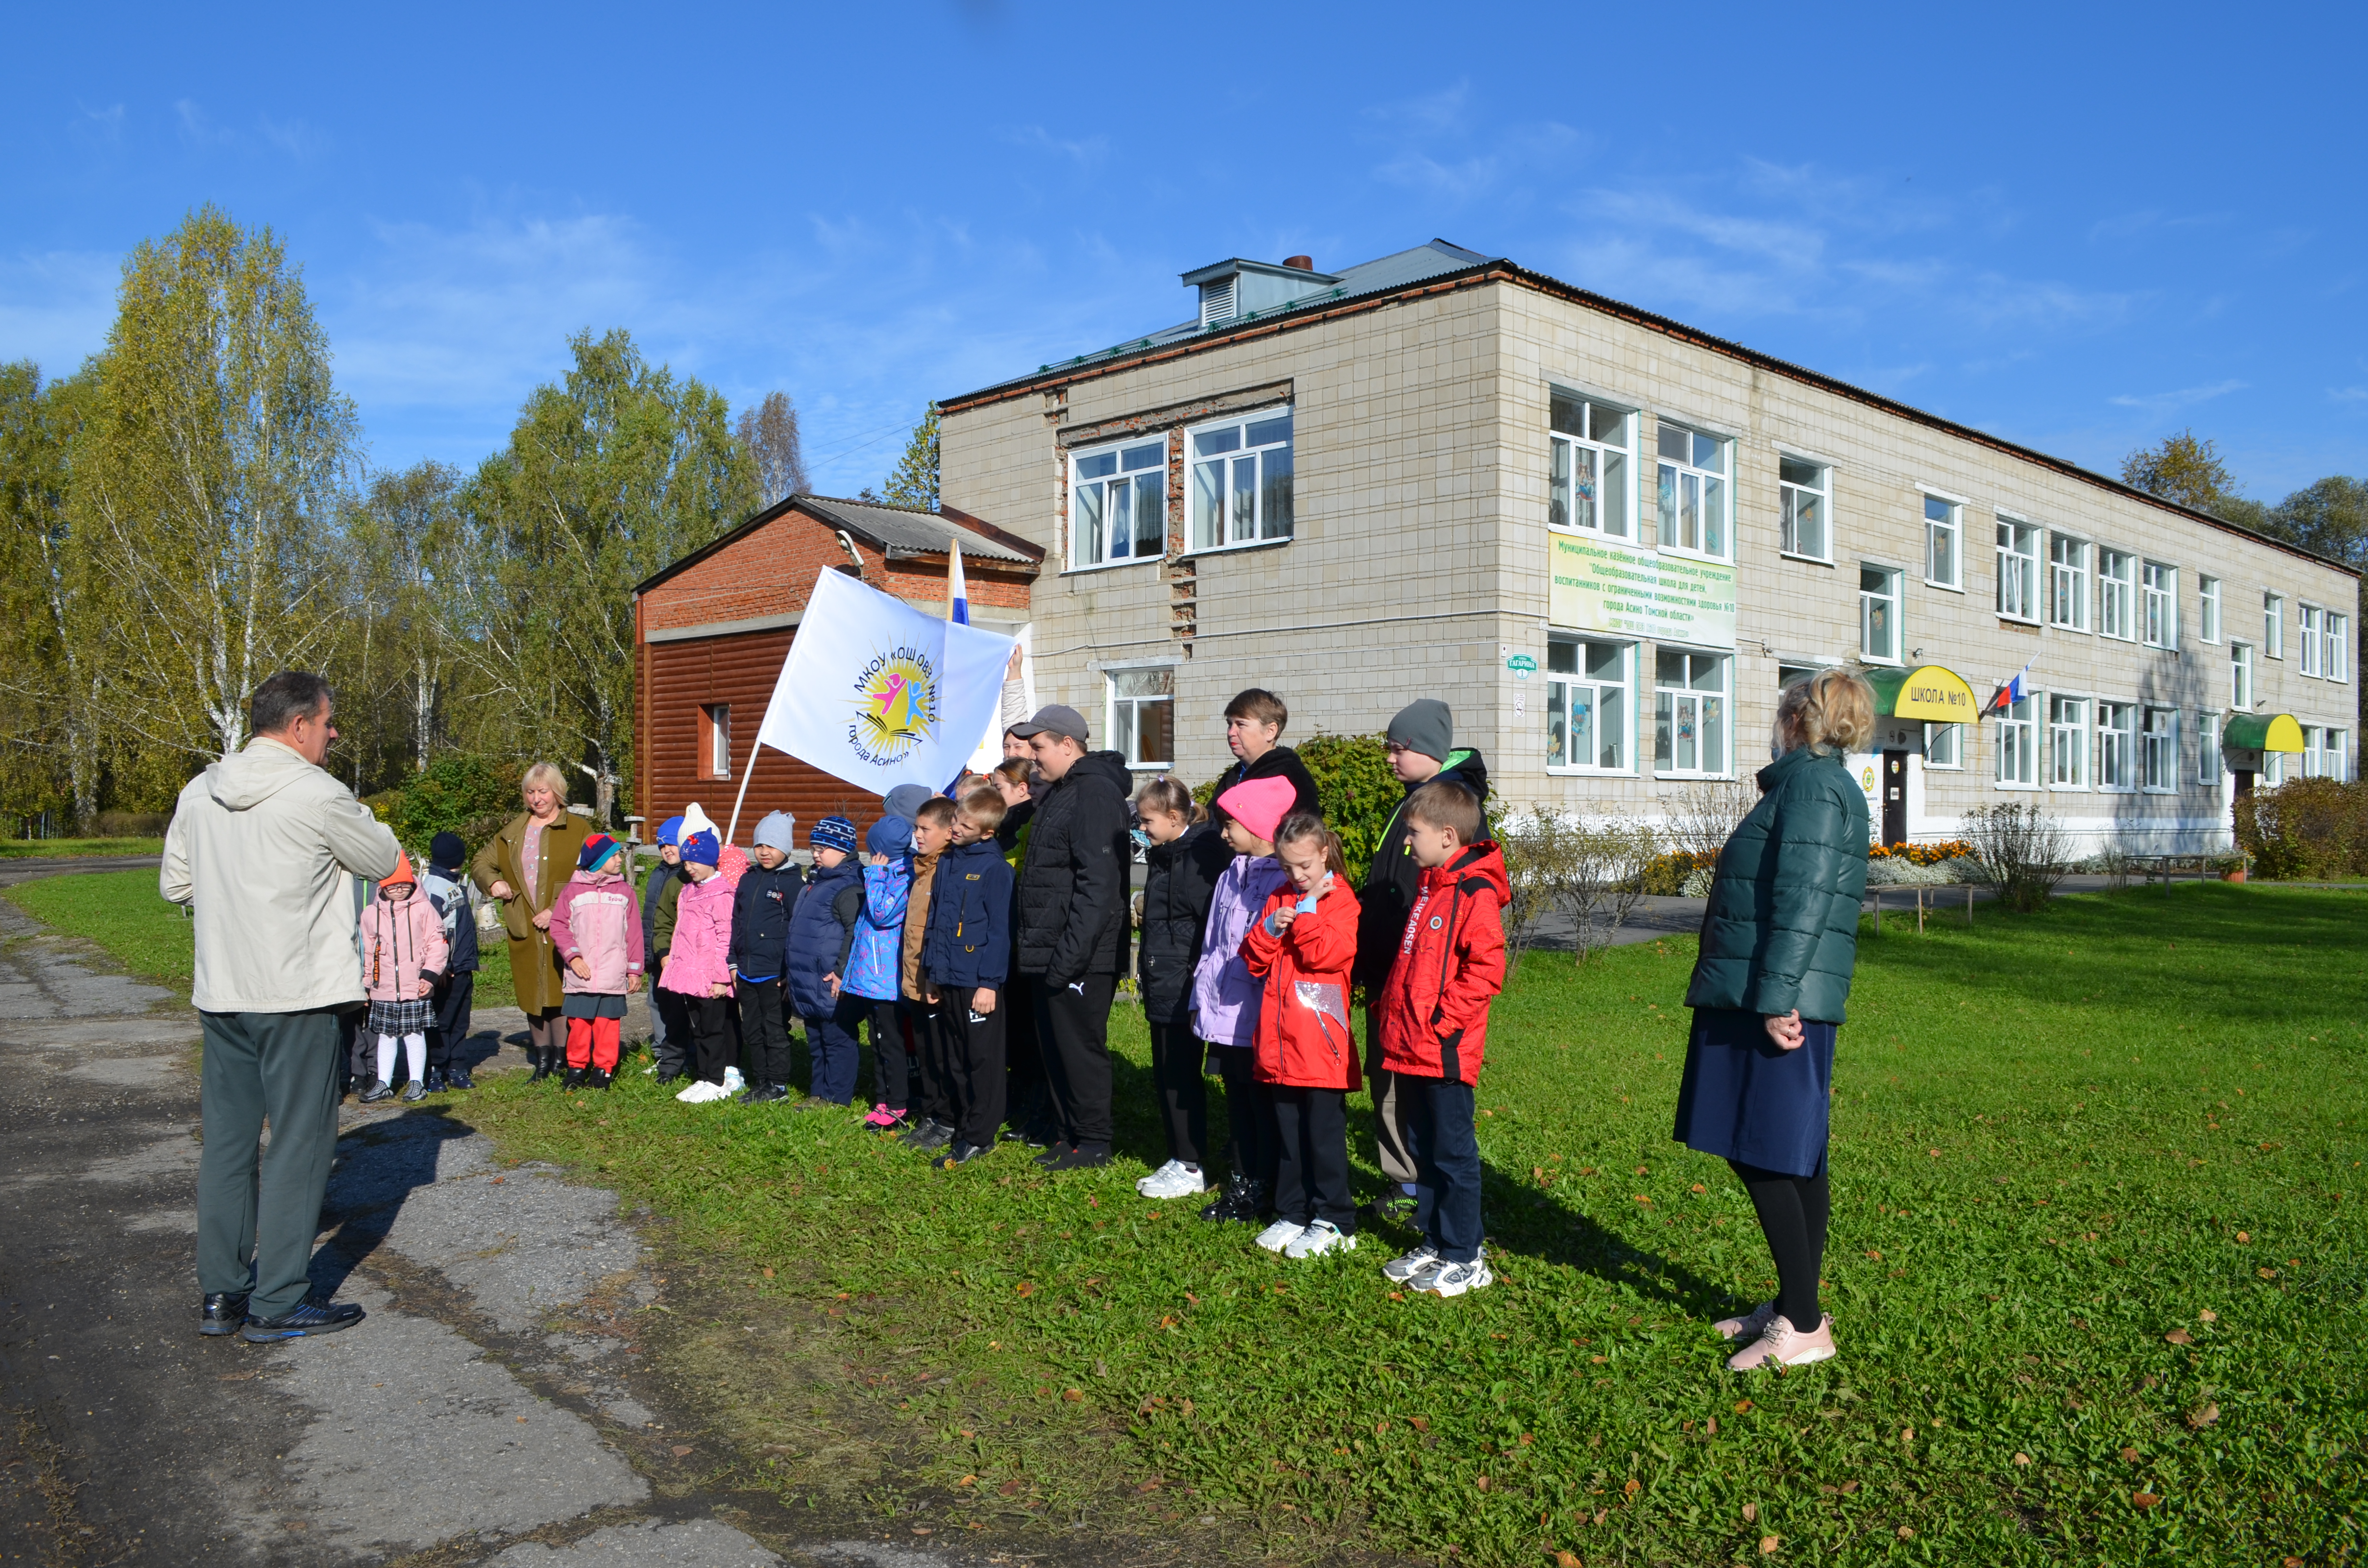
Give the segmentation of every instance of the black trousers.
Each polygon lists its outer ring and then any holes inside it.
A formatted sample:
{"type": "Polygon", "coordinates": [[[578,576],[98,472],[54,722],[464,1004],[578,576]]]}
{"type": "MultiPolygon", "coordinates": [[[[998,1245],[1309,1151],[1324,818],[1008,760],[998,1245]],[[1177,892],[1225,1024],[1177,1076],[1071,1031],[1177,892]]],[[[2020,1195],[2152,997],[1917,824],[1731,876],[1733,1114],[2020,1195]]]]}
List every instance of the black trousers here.
{"type": "Polygon", "coordinates": [[[744,1074],[750,1085],[788,1085],[791,1075],[791,1055],[785,1015],[785,993],[781,981],[777,978],[741,982],[737,987],[744,1047],[744,1074]]]}
{"type": "Polygon", "coordinates": [[[653,1012],[665,1027],[653,1042],[658,1074],[666,1076],[679,1076],[689,1071],[693,1044],[686,998],[679,993],[654,988],[651,1000],[653,1012]]]}
{"type": "Polygon", "coordinates": [[[873,1090],[877,1102],[897,1111],[910,1110],[914,1071],[911,1045],[907,1039],[908,1008],[903,1002],[868,1001],[873,1068],[873,1090]]]}
{"type": "Polygon", "coordinates": [[[1225,1089],[1229,1126],[1233,1142],[1235,1173],[1273,1189],[1278,1153],[1275,1108],[1269,1087],[1256,1079],[1254,1049],[1220,1046],[1211,1048],[1218,1064],[1225,1089]]]}
{"type": "Polygon", "coordinates": [[[694,1076],[700,1081],[721,1085],[732,1059],[734,1043],[729,1023],[730,999],[674,994],[680,998],[687,1026],[686,1038],[692,1060],[694,1076]]]}
{"type": "Polygon", "coordinates": [[[951,1118],[957,1142],[991,1149],[1003,1123],[1006,1089],[1006,1015],[1000,1002],[992,1013],[979,1014],[971,1006],[974,987],[957,986],[944,989],[937,1008],[939,1038],[944,1042],[951,1118]]]}
{"type": "Polygon", "coordinates": [[[1748,1189],[1779,1273],[1778,1311],[1804,1333],[1814,1332],[1822,1320],[1818,1286],[1829,1216],[1830,1198],[1827,1166],[1822,1159],[1816,1176],[1802,1177],[1729,1161],[1730,1166],[1748,1189]]]}
{"type": "Polygon", "coordinates": [[[1022,1130],[1044,1111],[1047,1094],[1042,1051],[1038,1038],[1033,981],[1024,976],[1011,976],[1001,995],[1001,1004],[1006,1015],[1006,1055],[1008,1066],[1007,1119],[1014,1127],[1022,1130]]]}
{"type": "Polygon", "coordinates": [[[1400,1106],[1405,1107],[1418,1174],[1416,1223],[1430,1245],[1449,1263],[1468,1263],[1476,1259],[1483,1236],[1481,1198],[1482,1162],[1475,1137],[1475,1089],[1456,1079],[1421,1077],[1401,1074],[1394,1075],[1400,1106]]]}
{"type": "Polygon", "coordinates": [[[1107,1150],[1112,1142],[1111,1074],[1107,1040],[1108,1022],[1117,978],[1110,974],[1087,975],[1075,985],[1059,985],[1043,977],[1030,977],[1035,990],[1039,1044],[1043,1051],[1047,1084],[1061,1141],[1078,1146],[1107,1150]]]}
{"type": "Polygon", "coordinates": [[[1354,1233],[1357,1210],[1349,1190],[1345,1091],[1276,1085],[1268,1086],[1275,1110],[1278,1155],[1273,1190],[1276,1217],[1305,1224],[1326,1220],[1345,1233],[1354,1233]]]}
{"type": "Polygon", "coordinates": [[[427,1064],[431,1070],[450,1070],[456,1053],[468,1038],[472,1005],[474,971],[464,971],[450,976],[433,994],[435,1019],[427,1038],[427,1064]]]}
{"type": "Polygon", "coordinates": [[[1206,1085],[1202,1070],[1204,1045],[1187,1023],[1151,1024],[1149,1028],[1155,1081],[1170,1158],[1194,1167],[1205,1166],[1208,1135],[1206,1085]]]}
{"type": "Polygon", "coordinates": [[[920,1001],[906,1005],[914,1043],[911,1107],[916,1121],[931,1119],[949,1128],[955,1124],[947,1031],[939,1007],[920,1001]]]}

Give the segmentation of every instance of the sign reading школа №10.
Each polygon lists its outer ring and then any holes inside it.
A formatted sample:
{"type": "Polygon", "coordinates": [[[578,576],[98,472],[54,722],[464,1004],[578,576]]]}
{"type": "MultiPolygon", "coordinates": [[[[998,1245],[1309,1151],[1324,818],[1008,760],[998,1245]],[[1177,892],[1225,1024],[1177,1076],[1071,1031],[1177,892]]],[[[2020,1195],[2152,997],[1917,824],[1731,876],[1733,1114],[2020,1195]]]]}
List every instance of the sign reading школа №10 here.
{"type": "Polygon", "coordinates": [[[1554,627],[1650,638],[1709,648],[1730,649],[1736,646],[1736,572],[1733,566],[1592,538],[1555,533],[1550,536],[1549,623],[1554,627]]]}

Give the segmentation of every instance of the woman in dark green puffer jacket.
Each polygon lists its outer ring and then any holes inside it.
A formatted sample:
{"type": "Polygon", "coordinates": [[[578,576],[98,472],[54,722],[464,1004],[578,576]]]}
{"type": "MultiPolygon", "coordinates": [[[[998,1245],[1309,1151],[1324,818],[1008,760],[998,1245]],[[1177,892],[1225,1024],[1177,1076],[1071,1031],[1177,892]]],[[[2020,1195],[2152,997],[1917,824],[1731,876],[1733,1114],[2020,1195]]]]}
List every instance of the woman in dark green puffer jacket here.
{"type": "Polygon", "coordinates": [[[1868,742],[1875,722],[1873,692],[1857,673],[1837,667],[1787,687],[1778,705],[1774,762],[1757,776],[1764,794],[1720,851],[1686,1005],[1695,1010],[1673,1135],[1693,1150],[1725,1158],[1748,1188],[1779,1270],[1779,1296],[1716,1327],[1744,1347],[1728,1361],[1736,1370],[1826,1360],[1835,1354],[1829,1320],[1819,1311],[1817,1287],[1830,1204],[1826,1157],[1836,1028],[1844,1020],[1867,864],[1869,817],[1863,794],[1843,760],[1868,742]]]}

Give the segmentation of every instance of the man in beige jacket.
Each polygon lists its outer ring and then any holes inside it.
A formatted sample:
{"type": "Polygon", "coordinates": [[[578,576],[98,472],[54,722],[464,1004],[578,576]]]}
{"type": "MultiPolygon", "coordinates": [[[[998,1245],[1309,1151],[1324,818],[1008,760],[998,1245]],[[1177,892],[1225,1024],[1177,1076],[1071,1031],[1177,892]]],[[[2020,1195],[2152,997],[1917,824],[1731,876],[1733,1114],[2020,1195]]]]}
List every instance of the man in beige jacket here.
{"type": "Polygon", "coordinates": [[[194,1002],[203,1023],[198,1267],[202,1298],[199,1332],[266,1343],[338,1331],[360,1320],[360,1308],[311,1301],[307,1273],[336,1139],[338,1011],[362,1001],[350,876],[376,881],[393,873],[399,855],[394,835],[321,766],[336,734],[329,686],[319,676],[291,671],[272,675],[252,694],[250,743],[210,767],[183,789],[165,838],[159,889],[168,901],[191,906],[195,930],[194,1002]],[[268,1150],[257,1152],[266,1119],[272,1133],[268,1150]]]}

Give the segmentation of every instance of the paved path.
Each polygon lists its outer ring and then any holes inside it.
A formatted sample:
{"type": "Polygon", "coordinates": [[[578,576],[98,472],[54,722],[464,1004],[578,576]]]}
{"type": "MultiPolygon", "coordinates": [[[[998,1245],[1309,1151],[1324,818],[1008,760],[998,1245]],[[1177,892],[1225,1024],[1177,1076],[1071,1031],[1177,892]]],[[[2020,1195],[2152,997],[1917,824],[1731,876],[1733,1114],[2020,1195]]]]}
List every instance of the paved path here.
{"type": "Polygon", "coordinates": [[[523,1568],[747,1568],[792,1561],[859,1568],[941,1568],[958,1559],[861,1540],[754,1540],[730,1498],[701,1494],[679,1457],[660,1384],[630,1347],[632,1315],[659,1298],[646,1248],[612,1192],[567,1183],[547,1166],[502,1167],[457,1106],[347,1108],[313,1268],[316,1288],[369,1308],[365,1324],[334,1337],[261,1348],[195,1334],[194,1178],[199,1151],[195,1019],[183,999],[107,971],[103,959],[0,906],[0,1563],[375,1563],[432,1550],[432,1562],[523,1568]]]}

